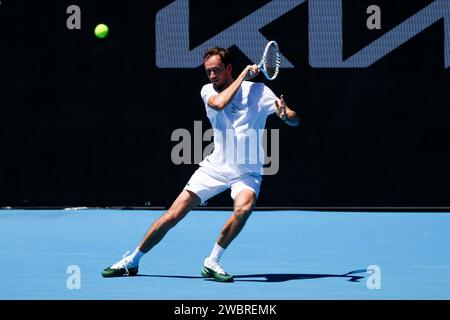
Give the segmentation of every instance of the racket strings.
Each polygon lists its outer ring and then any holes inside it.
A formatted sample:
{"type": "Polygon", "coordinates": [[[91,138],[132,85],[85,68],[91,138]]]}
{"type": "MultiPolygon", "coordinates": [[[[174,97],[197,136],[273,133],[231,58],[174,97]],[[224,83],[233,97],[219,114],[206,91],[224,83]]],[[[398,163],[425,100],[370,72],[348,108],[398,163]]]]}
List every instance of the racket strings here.
{"type": "Polygon", "coordinates": [[[264,68],[270,78],[273,78],[277,76],[281,63],[280,55],[276,46],[274,45],[273,45],[268,48],[267,54],[264,61],[264,68]]]}

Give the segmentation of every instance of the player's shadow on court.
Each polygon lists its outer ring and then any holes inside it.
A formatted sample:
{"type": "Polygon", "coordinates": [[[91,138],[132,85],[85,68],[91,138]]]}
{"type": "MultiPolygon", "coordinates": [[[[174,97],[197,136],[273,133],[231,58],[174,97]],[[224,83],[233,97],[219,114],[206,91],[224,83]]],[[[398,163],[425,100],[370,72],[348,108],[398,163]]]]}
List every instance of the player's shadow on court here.
{"type": "MultiPolygon", "coordinates": [[[[283,282],[295,280],[315,279],[320,278],[344,278],[351,282],[358,282],[365,277],[360,275],[354,275],[356,274],[365,273],[368,271],[365,269],[351,271],[345,274],[259,274],[239,275],[235,275],[234,278],[235,281],[248,282],[283,282]]],[[[192,279],[204,279],[208,281],[214,281],[213,279],[205,278],[198,276],[190,276],[156,275],[151,275],[139,274],[136,276],[151,277],[169,278],[192,279]]]]}
{"type": "Polygon", "coordinates": [[[360,273],[366,273],[367,269],[363,269],[359,270],[351,271],[343,275],[335,274],[262,274],[242,275],[238,275],[234,276],[235,281],[256,282],[282,282],[294,280],[316,279],[319,278],[345,278],[351,282],[358,282],[365,277],[364,276],[354,275],[360,273]]]}

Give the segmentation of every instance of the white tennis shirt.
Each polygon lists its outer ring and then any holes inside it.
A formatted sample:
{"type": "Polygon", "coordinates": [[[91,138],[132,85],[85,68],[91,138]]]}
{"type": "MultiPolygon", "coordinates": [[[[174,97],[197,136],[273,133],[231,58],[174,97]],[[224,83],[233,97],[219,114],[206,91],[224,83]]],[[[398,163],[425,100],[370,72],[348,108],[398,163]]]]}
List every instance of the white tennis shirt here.
{"type": "Polygon", "coordinates": [[[280,101],[273,91],[262,83],[256,83],[248,81],[244,81],[230,103],[221,111],[217,111],[207,105],[207,101],[211,96],[219,94],[213,87],[212,83],[204,85],[201,91],[201,96],[204,102],[207,114],[214,132],[214,151],[200,163],[200,166],[213,170],[214,172],[226,177],[236,177],[246,173],[257,174],[262,174],[264,161],[263,136],[267,117],[275,111],[275,101],[280,101]]]}

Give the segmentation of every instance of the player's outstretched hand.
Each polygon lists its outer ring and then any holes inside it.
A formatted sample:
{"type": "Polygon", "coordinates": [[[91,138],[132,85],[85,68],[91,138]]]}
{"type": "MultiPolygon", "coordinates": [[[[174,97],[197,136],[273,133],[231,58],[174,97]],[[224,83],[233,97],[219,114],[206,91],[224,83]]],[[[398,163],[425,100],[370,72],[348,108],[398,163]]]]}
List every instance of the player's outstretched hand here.
{"type": "Polygon", "coordinates": [[[275,105],[278,111],[278,112],[280,119],[285,120],[287,119],[286,106],[285,102],[284,97],[282,94],[280,97],[280,104],[276,99],[275,101],[275,105]]]}

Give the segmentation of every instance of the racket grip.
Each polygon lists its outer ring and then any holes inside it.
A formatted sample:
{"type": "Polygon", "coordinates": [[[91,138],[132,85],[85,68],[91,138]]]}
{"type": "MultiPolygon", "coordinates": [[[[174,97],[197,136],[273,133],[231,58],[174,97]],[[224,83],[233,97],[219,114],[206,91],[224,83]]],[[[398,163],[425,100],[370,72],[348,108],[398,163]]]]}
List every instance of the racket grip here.
{"type": "Polygon", "coordinates": [[[254,76],[254,73],[252,69],[250,69],[248,73],[248,74],[250,77],[254,76]]]}

